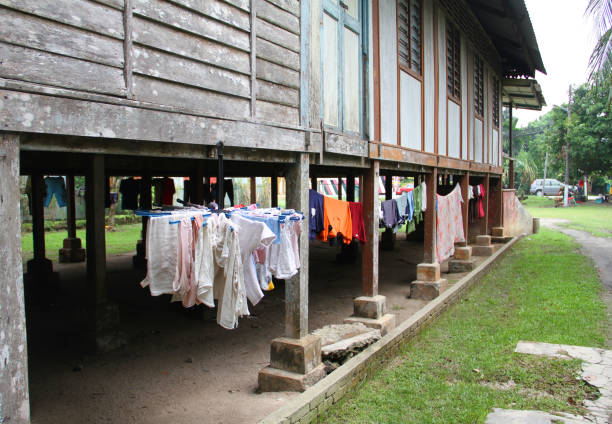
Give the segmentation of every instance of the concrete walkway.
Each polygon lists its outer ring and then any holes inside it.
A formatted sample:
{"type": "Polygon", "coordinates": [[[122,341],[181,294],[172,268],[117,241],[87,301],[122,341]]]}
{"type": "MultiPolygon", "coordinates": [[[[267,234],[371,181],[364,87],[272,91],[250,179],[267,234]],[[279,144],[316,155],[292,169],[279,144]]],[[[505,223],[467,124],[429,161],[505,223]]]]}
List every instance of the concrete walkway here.
{"type": "Polygon", "coordinates": [[[602,424],[609,423],[612,416],[612,351],[588,347],[520,341],[515,349],[515,353],[529,354],[553,357],[563,359],[578,359],[583,360],[581,378],[589,384],[596,387],[600,392],[601,396],[593,401],[587,399],[584,403],[589,414],[583,417],[566,414],[555,415],[540,411],[526,411],[497,409],[487,417],[486,424],[510,424],[514,423],[543,424],[560,422],[569,424],[578,423],[593,423],[602,424]]]}

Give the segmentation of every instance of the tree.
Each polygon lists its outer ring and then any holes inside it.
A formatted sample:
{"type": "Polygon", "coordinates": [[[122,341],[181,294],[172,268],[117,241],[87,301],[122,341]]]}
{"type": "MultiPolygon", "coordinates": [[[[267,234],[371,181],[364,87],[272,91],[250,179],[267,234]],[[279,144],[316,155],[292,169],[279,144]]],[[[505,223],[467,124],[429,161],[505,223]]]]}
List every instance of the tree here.
{"type": "MultiPolygon", "coordinates": [[[[586,14],[591,15],[595,21],[598,38],[598,40],[589,60],[589,81],[599,84],[612,82],[612,2],[609,0],[590,0],[586,10],[586,14]]],[[[607,105],[609,109],[612,98],[612,86],[608,84],[608,94],[607,105]]]]}

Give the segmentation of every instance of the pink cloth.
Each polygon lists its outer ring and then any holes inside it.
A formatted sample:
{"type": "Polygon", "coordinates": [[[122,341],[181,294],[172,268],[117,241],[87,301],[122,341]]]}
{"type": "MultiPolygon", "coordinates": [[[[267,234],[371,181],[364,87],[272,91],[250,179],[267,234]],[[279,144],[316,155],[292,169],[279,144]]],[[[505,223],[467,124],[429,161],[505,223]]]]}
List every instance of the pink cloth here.
{"type": "Polygon", "coordinates": [[[446,196],[436,195],[437,205],[436,238],[436,260],[439,264],[454,254],[455,243],[465,241],[464,235],[462,211],[461,205],[463,201],[458,183],[454,190],[446,196]]]}

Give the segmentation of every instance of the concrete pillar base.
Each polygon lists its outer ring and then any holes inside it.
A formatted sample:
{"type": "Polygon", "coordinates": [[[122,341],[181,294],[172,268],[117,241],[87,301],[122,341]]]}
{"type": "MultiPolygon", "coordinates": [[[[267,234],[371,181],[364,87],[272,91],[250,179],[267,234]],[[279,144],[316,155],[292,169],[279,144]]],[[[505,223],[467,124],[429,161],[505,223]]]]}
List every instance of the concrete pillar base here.
{"type": "Polygon", "coordinates": [[[483,256],[487,257],[493,255],[497,249],[497,246],[493,245],[490,245],[486,246],[473,246],[473,255],[476,256],[483,256]]]}
{"type": "Polygon", "coordinates": [[[381,247],[383,251],[393,251],[396,238],[395,232],[394,234],[392,230],[387,229],[382,233],[381,238],[381,247]]]}
{"type": "Polygon", "coordinates": [[[127,341],[125,334],[118,330],[120,319],[120,312],[117,303],[107,302],[88,307],[86,306],[81,310],[82,318],[86,325],[84,337],[85,350],[96,353],[105,353],[119,348],[125,345],[127,341]]]}
{"type": "Polygon", "coordinates": [[[380,330],[382,336],[386,335],[390,331],[395,328],[396,324],[396,316],[393,314],[386,314],[377,319],[368,318],[360,317],[355,316],[344,319],[344,323],[347,324],[362,323],[367,327],[376,329],[380,330]]]}
{"type": "Polygon", "coordinates": [[[59,263],[74,263],[81,262],[85,261],[86,256],[86,252],[82,245],[80,238],[67,238],[63,240],[63,248],[59,250],[59,263]]]}
{"type": "Polygon", "coordinates": [[[492,236],[495,237],[503,237],[504,235],[504,227],[493,227],[492,230],[492,236]]]}
{"type": "Polygon", "coordinates": [[[354,316],[364,318],[377,319],[381,317],[386,314],[386,297],[381,295],[371,297],[363,296],[354,299],[354,316]]]}
{"type": "Polygon", "coordinates": [[[487,235],[480,235],[476,237],[476,242],[478,246],[487,246],[491,245],[491,236],[487,235]]]}
{"type": "Polygon", "coordinates": [[[532,227],[533,234],[535,234],[539,233],[540,229],[540,218],[535,218],[534,216],[533,221],[533,229],[532,227]]]}
{"type": "Polygon", "coordinates": [[[40,259],[32,259],[26,262],[26,266],[27,274],[38,275],[44,275],[48,274],[53,273],[53,265],[52,261],[46,258],[40,259]]]}
{"type": "Polygon", "coordinates": [[[317,382],[326,375],[321,359],[321,338],[314,335],[308,335],[299,339],[283,338],[274,339],[271,344],[270,365],[259,372],[258,378],[260,391],[303,391],[309,386],[317,382]]]}
{"type": "Polygon", "coordinates": [[[468,246],[466,247],[456,247],[455,250],[454,255],[454,259],[459,260],[470,260],[472,255],[472,248],[468,246]]]}
{"type": "Polygon", "coordinates": [[[440,264],[436,262],[434,263],[422,263],[417,265],[417,281],[429,281],[434,282],[439,281],[441,277],[440,264]]]}
{"type": "Polygon", "coordinates": [[[509,236],[504,236],[502,237],[492,237],[491,239],[492,243],[499,243],[504,244],[512,240],[513,237],[509,236]]]}
{"type": "Polygon", "coordinates": [[[472,271],[475,267],[475,260],[471,259],[465,260],[454,259],[449,262],[449,273],[459,273],[472,271]]]}
{"type": "Polygon", "coordinates": [[[136,248],[136,254],[133,258],[133,267],[140,269],[146,269],[147,265],[146,254],[146,247],[144,241],[141,239],[137,241],[136,248]]]}
{"type": "Polygon", "coordinates": [[[37,304],[46,304],[53,303],[56,295],[59,291],[59,273],[53,271],[53,265],[51,261],[45,257],[41,259],[33,259],[27,262],[26,267],[27,271],[24,275],[24,288],[27,302],[32,301],[37,304]]]}
{"type": "Polygon", "coordinates": [[[411,283],[411,298],[415,299],[424,300],[433,300],[446,290],[447,286],[447,279],[440,279],[437,281],[422,281],[416,280],[411,283]]]}
{"type": "Polygon", "coordinates": [[[279,369],[269,366],[259,371],[258,378],[258,392],[276,392],[293,391],[302,392],[322,379],[326,376],[325,365],[321,363],[313,370],[306,374],[302,374],[279,369]]]}

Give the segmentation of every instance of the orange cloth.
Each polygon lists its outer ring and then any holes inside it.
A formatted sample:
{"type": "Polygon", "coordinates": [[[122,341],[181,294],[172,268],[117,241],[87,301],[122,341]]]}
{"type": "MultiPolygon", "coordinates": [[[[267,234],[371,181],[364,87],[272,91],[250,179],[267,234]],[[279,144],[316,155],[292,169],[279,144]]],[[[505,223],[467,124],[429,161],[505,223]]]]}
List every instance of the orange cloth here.
{"type": "Polygon", "coordinates": [[[350,244],[352,240],[352,222],[349,202],[336,199],[330,197],[324,196],[324,227],[318,238],[323,241],[327,241],[328,237],[333,238],[339,233],[345,238],[343,240],[345,244],[350,244]]]}

